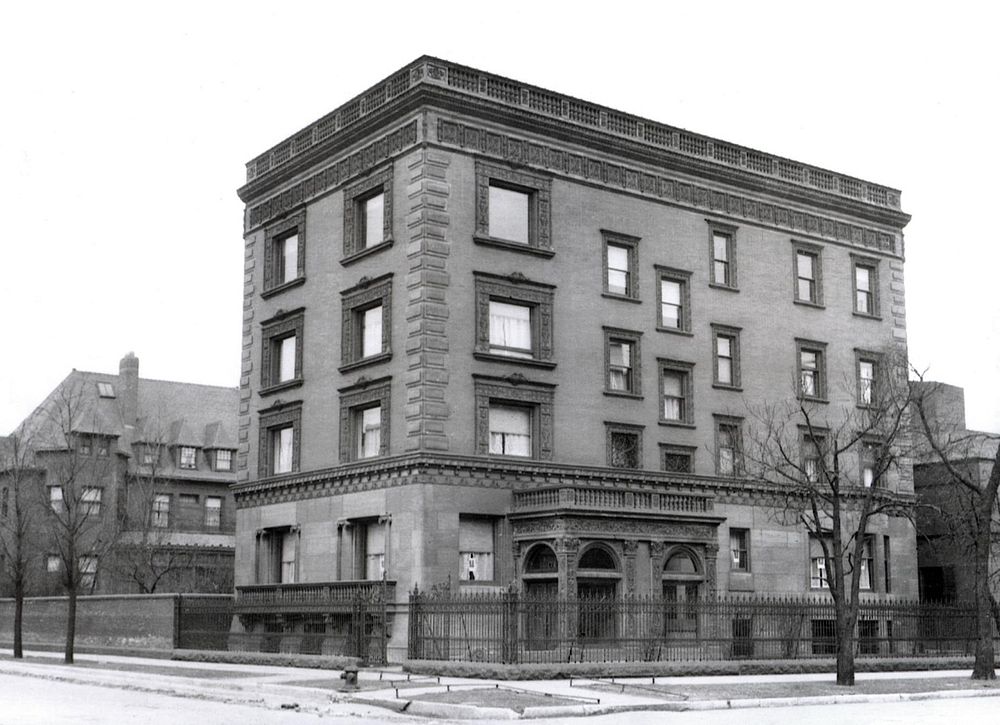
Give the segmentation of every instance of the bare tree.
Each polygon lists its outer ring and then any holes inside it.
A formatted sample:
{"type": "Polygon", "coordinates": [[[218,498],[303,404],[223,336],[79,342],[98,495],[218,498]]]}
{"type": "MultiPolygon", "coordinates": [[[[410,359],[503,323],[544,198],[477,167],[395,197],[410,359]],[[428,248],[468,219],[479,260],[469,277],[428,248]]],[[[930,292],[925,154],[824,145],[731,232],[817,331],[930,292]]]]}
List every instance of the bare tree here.
{"type": "Polygon", "coordinates": [[[23,658],[23,614],[25,594],[34,570],[31,566],[31,557],[38,554],[38,543],[35,539],[39,513],[35,493],[41,485],[42,472],[34,465],[26,434],[20,429],[5,438],[0,438],[0,562],[3,568],[2,574],[11,582],[15,603],[13,630],[13,653],[15,658],[23,658]]]}
{"type": "Polygon", "coordinates": [[[858,404],[840,407],[813,399],[821,393],[813,388],[814,397],[800,394],[816,381],[796,381],[797,396],[793,400],[765,404],[749,410],[750,422],[744,453],[748,474],[770,484],[776,500],[775,517],[785,525],[802,525],[821,548],[822,558],[813,573],[815,585],[828,588],[834,605],[837,678],[838,685],[855,684],[854,639],[859,610],[862,573],[872,578],[866,554],[870,524],[876,515],[912,517],[912,503],[891,489],[892,473],[909,451],[907,420],[908,393],[904,367],[894,354],[886,353],[875,378],[848,384],[849,398],[858,404]]]}
{"type": "MultiPolygon", "coordinates": [[[[993,633],[994,620],[1000,628],[1000,610],[990,588],[991,572],[991,554],[997,529],[996,520],[1000,482],[1000,444],[995,450],[988,475],[977,465],[969,465],[968,460],[979,458],[983,449],[992,441],[1000,440],[1000,436],[993,436],[966,430],[953,420],[942,420],[931,413],[931,399],[937,392],[937,385],[916,386],[912,398],[917,430],[930,454],[930,459],[942,465],[947,474],[947,486],[954,488],[946,506],[936,506],[936,513],[949,527],[958,545],[969,553],[973,562],[974,599],[976,610],[977,636],[972,679],[995,680],[993,633]]],[[[915,372],[918,382],[922,382],[922,375],[915,372]]]]}
{"type": "Polygon", "coordinates": [[[170,482],[163,474],[163,460],[167,452],[164,434],[147,432],[137,453],[138,461],[134,471],[126,480],[124,502],[124,529],[112,560],[112,566],[119,577],[135,585],[142,594],[153,594],[161,584],[177,573],[192,570],[195,557],[190,551],[171,545],[168,504],[164,503],[164,491],[170,482]]]}
{"type": "Polygon", "coordinates": [[[46,513],[41,518],[43,540],[52,556],[57,557],[62,586],[68,597],[65,650],[64,657],[66,664],[74,661],[77,598],[79,594],[92,592],[96,583],[98,568],[115,543],[120,527],[114,502],[105,494],[116,490],[123,468],[117,459],[112,435],[108,435],[96,410],[83,393],[82,384],[66,382],[56,390],[39,410],[43,418],[33,440],[34,460],[45,472],[46,486],[37,488],[36,500],[46,513]]]}

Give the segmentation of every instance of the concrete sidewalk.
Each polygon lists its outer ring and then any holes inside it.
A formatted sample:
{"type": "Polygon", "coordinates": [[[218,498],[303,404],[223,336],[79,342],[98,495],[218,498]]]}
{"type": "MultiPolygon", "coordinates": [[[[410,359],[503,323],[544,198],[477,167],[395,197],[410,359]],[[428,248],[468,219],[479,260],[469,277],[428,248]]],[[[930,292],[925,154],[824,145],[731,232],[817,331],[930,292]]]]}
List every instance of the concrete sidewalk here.
{"type": "MultiPolygon", "coordinates": [[[[387,709],[397,713],[454,719],[500,720],[560,717],[631,711],[735,709],[800,705],[1000,696],[1000,689],[968,689],[888,694],[841,694],[810,697],[769,697],[741,699],[688,699],[682,695],[652,691],[651,685],[685,686],[766,683],[830,682],[833,674],[657,677],[522,681],[510,682],[452,677],[411,676],[394,666],[360,671],[361,691],[340,691],[340,671],[238,664],[208,663],[107,655],[78,654],[77,665],[65,666],[60,653],[28,651],[29,661],[0,660],[0,672],[56,680],[254,705],[272,709],[293,709],[343,717],[352,714],[388,716],[387,709]],[[520,713],[512,709],[429,701],[416,698],[465,688],[488,688],[521,691],[572,703],[549,706],[528,706],[520,713]]],[[[969,670],[877,673],[858,673],[857,680],[932,679],[969,676],[969,670]]]]}

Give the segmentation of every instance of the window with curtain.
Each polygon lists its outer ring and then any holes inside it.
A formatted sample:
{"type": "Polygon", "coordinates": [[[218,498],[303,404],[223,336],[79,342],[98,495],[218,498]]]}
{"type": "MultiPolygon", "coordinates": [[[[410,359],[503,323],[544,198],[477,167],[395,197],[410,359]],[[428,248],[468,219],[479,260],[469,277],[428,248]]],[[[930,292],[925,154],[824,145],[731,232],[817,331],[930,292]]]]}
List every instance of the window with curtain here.
{"type": "Polygon", "coordinates": [[[490,327],[489,328],[490,352],[513,357],[530,358],[533,354],[532,346],[531,307],[491,300],[489,306],[490,327]]]}
{"type": "Polygon", "coordinates": [[[531,415],[529,409],[497,405],[491,405],[489,411],[489,425],[490,437],[489,452],[496,455],[531,456],[531,415]]]}
{"type": "Polygon", "coordinates": [[[373,457],[379,455],[381,447],[381,406],[375,406],[359,411],[357,415],[357,442],[358,448],[357,455],[358,459],[373,457]]]}
{"type": "Polygon", "coordinates": [[[494,523],[493,519],[461,516],[459,522],[459,560],[460,566],[459,579],[463,581],[492,581],[494,577],[494,523]]]}
{"type": "Polygon", "coordinates": [[[272,473],[277,474],[291,472],[292,468],[293,455],[294,433],[293,427],[289,426],[272,431],[272,473]]]}
{"type": "Polygon", "coordinates": [[[361,357],[364,358],[381,353],[383,349],[383,331],[382,327],[383,309],[380,305],[366,310],[361,313],[361,357]]]}

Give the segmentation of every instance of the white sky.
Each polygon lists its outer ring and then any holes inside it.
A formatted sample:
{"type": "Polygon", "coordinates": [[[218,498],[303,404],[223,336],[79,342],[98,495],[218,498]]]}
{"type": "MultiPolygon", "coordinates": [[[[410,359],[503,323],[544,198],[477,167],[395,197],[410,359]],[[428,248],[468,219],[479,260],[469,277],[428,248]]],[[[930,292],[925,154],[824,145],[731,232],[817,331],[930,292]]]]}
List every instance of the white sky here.
{"type": "Polygon", "coordinates": [[[12,430],[72,368],[114,373],[124,352],[135,350],[145,377],[234,386],[238,384],[242,293],[242,205],[234,192],[245,180],[245,162],[424,53],[903,190],[903,209],[914,216],[907,230],[906,284],[911,362],[931,378],[965,387],[969,427],[1000,432],[1000,297],[996,291],[1000,249],[989,215],[998,198],[998,13],[987,3],[673,3],[563,4],[507,0],[499,3],[453,2],[304,3],[286,2],[194,3],[10,3],[0,17],[0,204],[3,222],[0,297],[5,332],[0,359],[0,434],[12,430]]]}

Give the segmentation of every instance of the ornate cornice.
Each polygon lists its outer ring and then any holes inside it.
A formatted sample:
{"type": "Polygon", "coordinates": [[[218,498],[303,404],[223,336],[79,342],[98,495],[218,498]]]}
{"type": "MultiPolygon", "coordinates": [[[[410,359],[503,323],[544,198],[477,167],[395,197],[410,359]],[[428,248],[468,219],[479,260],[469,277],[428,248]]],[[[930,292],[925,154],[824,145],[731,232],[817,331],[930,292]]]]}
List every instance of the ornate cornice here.
{"type": "Polygon", "coordinates": [[[255,197],[257,191],[288,177],[305,160],[313,162],[340,142],[357,139],[362,132],[369,131],[390,114],[417,107],[428,90],[438,97],[443,92],[468,106],[489,107],[506,116],[515,116],[534,123],[557,124],[573,134],[607,139],[613,144],[629,143],[666,153],[682,165],[689,161],[700,167],[734,171],[742,175],[874,208],[901,210],[899,190],[655,122],[499,76],[424,55],[246,164],[247,184],[239,191],[243,199],[255,197]]]}
{"type": "Polygon", "coordinates": [[[839,219],[806,212],[794,207],[762,201],[757,197],[723,191],[694,183],[682,178],[653,174],[642,168],[615,163],[593,156],[587,156],[512,135],[444,119],[438,119],[437,139],[440,144],[468,150],[512,163],[579,179],[620,191],[658,199],[715,214],[798,233],[822,237],[860,247],[865,247],[890,254],[896,254],[894,235],[883,230],[848,223],[839,219]]]}
{"type": "MultiPolygon", "coordinates": [[[[514,491],[559,487],[600,487],[613,490],[681,494],[690,493],[714,495],[716,503],[755,504],[778,502],[787,498],[788,488],[772,483],[742,478],[729,478],[644,470],[578,466],[542,461],[510,461],[493,457],[479,457],[426,453],[416,453],[357,462],[311,472],[256,479],[231,486],[238,509],[283,502],[302,500],[416,484],[458,485],[508,489],[514,491]]],[[[913,495],[887,493],[903,504],[910,505],[915,501],[913,495]]]]}

